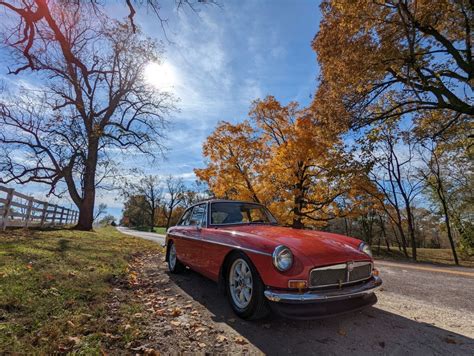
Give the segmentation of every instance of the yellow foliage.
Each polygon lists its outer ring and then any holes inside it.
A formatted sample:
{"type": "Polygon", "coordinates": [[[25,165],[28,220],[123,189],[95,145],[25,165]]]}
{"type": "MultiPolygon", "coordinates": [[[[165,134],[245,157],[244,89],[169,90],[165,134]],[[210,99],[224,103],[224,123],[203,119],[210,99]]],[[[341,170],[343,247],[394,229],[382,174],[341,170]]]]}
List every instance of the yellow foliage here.
{"type": "Polygon", "coordinates": [[[336,130],[327,129],[315,116],[312,111],[300,108],[294,101],[283,107],[274,97],[269,96],[263,100],[258,100],[253,103],[249,114],[250,120],[235,125],[222,121],[208,138],[203,147],[203,152],[208,161],[207,168],[194,170],[199,179],[206,181],[215,197],[257,201],[268,206],[281,223],[299,227],[306,225],[325,225],[329,219],[349,214],[356,209],[355,205],[349,204],[342,206],[340,202],[342,198],[356,202],[364,194],[360,187],[368,182],[362,170],[345,150],[336,130]]]}

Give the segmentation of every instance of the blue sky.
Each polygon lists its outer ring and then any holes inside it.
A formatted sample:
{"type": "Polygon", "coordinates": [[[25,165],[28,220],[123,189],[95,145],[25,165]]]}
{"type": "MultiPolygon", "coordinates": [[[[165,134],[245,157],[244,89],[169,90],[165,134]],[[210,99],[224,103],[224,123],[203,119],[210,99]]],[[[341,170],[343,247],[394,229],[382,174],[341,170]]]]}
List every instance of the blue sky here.
{"type": "MultiPolygon", "coordinates": [[[[221,1],[221,6],[203,6],[197,14],[185,8],[178,12],[173,7],[174,1],[163,2],[162,14],[169,19],[166,29],[167,41],[155,15],[143,8],[137,13],[136,22],[147,35],[163,41],[165,51],[163,65],[151,66],[147,72],[150,82],[171,91],[180,99],[177,105],[179,111],[169,116],[170,126],[165,145],[169,148],[165,159],[152,164],[146,159],[120,157],[124,168],[138,167],[148,174],[156,174],[164,176],[171,174],[181,176],[189,185],[195,180],[193,169],[204,165],[201,151],[202,143],[220,120],[236,122],[246,119],[251,100],[272,95],[284,103],[295,100],[304,105],[310,102],[310,95],[315,91],[318,72],[315,53],[311,50],[311,42],[317,31],[320,18],[319,4],[315,1],[221,1]]],[[[109,206],[109,212],[118,217],[121,213],[122,201],[116,198],[117,192],[99,192],[97,203],[104,202],[109,206]]],[[[30,186],[17,189],[44,198],[47,186],[30,186]]],[[[108,9],[110,13],[119,18],[126,16],[126,8],[116,3],[108,9]]],[[[0,65],[0,76],[8,86],[7,68],[0,65]]],[[[0,54],[5,64],[6,53],[0,54]]],[[[63,203],[70,205],[66,198],[63,203]]],[[[23,79],[29,81],[27,74],[23,79]]]]}

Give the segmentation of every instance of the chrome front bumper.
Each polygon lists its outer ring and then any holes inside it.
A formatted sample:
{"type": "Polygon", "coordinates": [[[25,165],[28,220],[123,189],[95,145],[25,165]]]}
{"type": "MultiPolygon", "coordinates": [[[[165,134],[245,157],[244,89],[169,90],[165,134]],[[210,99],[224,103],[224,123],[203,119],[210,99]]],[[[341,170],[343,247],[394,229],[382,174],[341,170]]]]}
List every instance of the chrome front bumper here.
{"type": "Polygon", "coordinates": [[[366,282],[351,286],[345,286],[339,289],[315,290],[311,290],[303,293],[286,291],[280,291],[268,289],[264,293],[265,297],[272,302],[293,303],[299,304],[341,300],[360,297],[374,292],[381,286],[382,282],[381,278],[377,276],[373,276],[368,280],[366,282]]]}

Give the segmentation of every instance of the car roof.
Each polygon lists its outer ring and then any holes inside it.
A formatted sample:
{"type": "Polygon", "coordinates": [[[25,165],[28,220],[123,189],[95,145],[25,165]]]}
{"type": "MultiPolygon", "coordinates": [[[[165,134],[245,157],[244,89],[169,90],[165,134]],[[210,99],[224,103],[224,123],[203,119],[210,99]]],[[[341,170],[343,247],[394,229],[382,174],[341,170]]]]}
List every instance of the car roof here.
{"type": "Polygon", "coordinates": [[[251,201],[235,200],[227,199],[223,199],[212,198],[204,200],[203,200],[193,204],[189,207],[193,207],[193,206],[205,203],[242,203],[249,204],[264,205],[262,204],[257,202],[251,201]]]}

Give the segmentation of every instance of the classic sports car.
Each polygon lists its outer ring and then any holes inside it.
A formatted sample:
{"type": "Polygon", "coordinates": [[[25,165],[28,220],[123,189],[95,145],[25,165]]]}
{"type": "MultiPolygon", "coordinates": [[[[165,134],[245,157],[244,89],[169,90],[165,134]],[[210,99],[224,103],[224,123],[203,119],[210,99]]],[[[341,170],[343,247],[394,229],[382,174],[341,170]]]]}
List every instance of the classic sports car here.
{"type": "Polygon", "coordinates": [[[382,283],[374,266],[369,246],[360,240],[340,235],[317,231],[301,230],[278,226],[276,220],[264,206],[255,203],[223,200],[211,200],[196,204],[185,211],[178,224],[168,230],[166,240],[166,259],[171,273],[182,272],[186,266],[219,283],[226,293],[231,306],[237,315],[245,319],[254,319],[265,316],[271,309],[285,317],[305,319],[337,314],[375,304],[377,300],[374,292],[382,283]]]}

